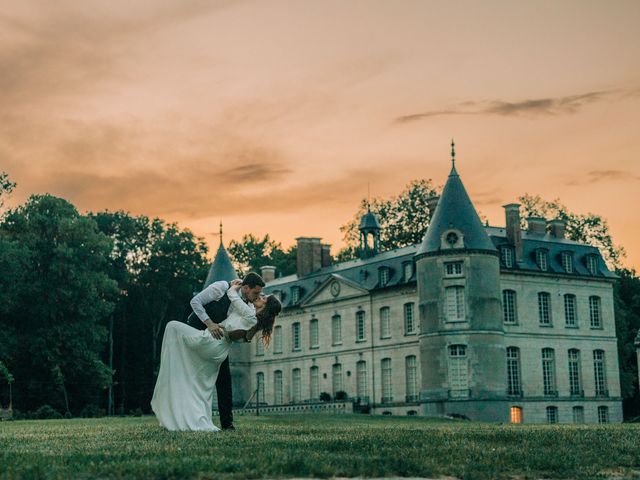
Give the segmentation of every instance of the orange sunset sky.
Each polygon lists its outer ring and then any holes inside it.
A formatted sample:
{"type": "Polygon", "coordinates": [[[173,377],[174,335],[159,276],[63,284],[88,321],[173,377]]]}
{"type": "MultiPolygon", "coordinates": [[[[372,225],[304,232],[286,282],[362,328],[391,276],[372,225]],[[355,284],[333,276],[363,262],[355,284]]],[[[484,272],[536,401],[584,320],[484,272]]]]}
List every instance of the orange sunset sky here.
{"type": "Polygon", "coordinates": [[[640,2],[576,0],[515,2],[510,1],[308,0],[211,1],[191,0],[134,1],[0,0],[0,169],[19,185],[7,204],[15,207],[31,194],[48,192],[68,199],[82,211],[123,210],[178,222],[215,245],[218,220],[225,223],[225,243],[246,233],[271,236],[288,247],[297,236],[319,236],[333,245],[333,254],[343,245],[339,227],[351,219],[370,182],[372,197],[398,194],[411,179],[430,178],[442,186],[450,169],[449,142],[455,137],[458,170],[477,209],[494,225],[504,225],[503,205],[528,192],[550,200],[558,197],[575,213],[595,212],[608,220],[615,242],[627,249],[626,266],[640,267],[639,203],[640,199],[640,2]]]}

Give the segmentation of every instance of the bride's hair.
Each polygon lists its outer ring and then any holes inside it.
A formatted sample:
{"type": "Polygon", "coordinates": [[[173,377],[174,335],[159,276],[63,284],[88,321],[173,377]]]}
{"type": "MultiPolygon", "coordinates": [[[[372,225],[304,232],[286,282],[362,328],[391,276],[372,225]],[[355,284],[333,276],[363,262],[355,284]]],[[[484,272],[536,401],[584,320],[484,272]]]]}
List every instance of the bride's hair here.
{"type": "Polygon", "coordinates": [[[270,343],[272,332],[275,321],[275,317],[281,312],[282,308],[281,302],[273,295],[266,296],[266,303],[264,308],[256,314],[258,327],[261,331],[261,338],[264,345],[268,346],[270,343]]]}

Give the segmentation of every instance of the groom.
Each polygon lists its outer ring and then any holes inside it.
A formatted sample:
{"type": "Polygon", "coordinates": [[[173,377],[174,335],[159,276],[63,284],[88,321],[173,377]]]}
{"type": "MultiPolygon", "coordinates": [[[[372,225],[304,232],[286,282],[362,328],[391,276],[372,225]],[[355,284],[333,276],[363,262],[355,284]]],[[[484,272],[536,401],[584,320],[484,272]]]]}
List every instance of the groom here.
{"type": "MultiPolygon", "coordinates": [[[[190,303],[193,311],[188,318],[187,323],[193,327],[202,330],[207,329],[214,338],[220,339],[223,335],[223,328],[218,324],[227,318],[231,303],[228,297],[227,292],[231,284],[226,281],[219,281],[211,284],[193,298],[190,303]]],[[[221,365],[216,383],[221,429],[234,430],[232,408],[232,384],[228,356],[221,365]]],[[[258,298],[265,284],[261,276],[251,271],[244,278],[241,283],[240,296],[248,305],[258,298]]],[[[237,280],[232,283],[241,282],[237,280]]]]}

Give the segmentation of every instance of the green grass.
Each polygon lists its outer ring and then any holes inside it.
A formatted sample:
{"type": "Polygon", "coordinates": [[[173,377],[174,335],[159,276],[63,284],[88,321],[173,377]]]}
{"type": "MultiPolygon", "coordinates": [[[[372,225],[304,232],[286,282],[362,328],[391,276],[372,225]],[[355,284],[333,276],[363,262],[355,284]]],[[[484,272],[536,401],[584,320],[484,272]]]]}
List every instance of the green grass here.
{"type": "Polygon", "coordinates": [[[301,477],[355,477],[413,476],[430,477],[449,476],[472,479],[511,478],[640,478],[640,425],[528,426],[500,425],[436,420],[421,418],[350,416],[299,416],[241,417],[236,419],[237,432],[211,433],[168,432],[159,427],[153,417],[2,422],[0,426],[0,479],[29,478],[65,479],[70,478],[200,478],[223,479],[301,477]]]}

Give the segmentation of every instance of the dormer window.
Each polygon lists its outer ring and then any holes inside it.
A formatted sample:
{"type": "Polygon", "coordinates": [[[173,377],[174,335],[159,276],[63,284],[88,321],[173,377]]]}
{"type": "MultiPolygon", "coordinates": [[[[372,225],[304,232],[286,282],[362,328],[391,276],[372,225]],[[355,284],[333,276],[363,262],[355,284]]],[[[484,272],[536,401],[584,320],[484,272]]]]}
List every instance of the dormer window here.
{"type": "Polygon", "coordinates": [[[361,284],[362,283],[364,283],[368,276],[368,274],[367,270],[363,270],[365,269],[359,271],[359,276],[361,284]]]}
{"type": "Polygon", "coordinates": [[[378,271],[379,277],[379,286],[383,287],[387,285],[389,281],[390,275],[389,267],[380,267],[378,271]]]}
{"type": "Polygon", "coordinates": [[[445,262],[444,266],[445,268],[445,276],[449,277],[456,276],[461,276],[463,273],[463,261],[457,261],[455,262],[445,262]]]}
{"type": "Polygon", "coordinates": [[[586,256],[586,265],[588,270],[590,274],[595,275],[598,273],[598,260],[597,255],[593,254],[590,254],[586,256]]]}
{"type": "Polygon", "coordinates": [[[407,281],[412,277],[413,273],[413,263],[411,262],[404,262],[403,265],[404,280],[407,281]]]}
{"type": "Polygon", "coordinates": [[[296,286],[295,286],[291,288],[291,305],[294,305],[298,303],[300,299],[300,287],[296,286]]]}
{"type": "Polygon", "coordinates": [[[548,269],[548,252],[546,249],[538,248],[540,249],[536,249],[536,263],[540,270],[543,271],[547,271],[548,269]]]}
{"type": "Polygon", "coordinates": [[[504,266],[508,268],[513,268],[514,262],[513,248],[509,245],[505,245],[500,247],[501,260],[504,266]]]}
{"type": "Polygon", "coordinates": [[[569,251],[565,251],[561,253],[562,264],[563,270],[567,273],[573,273],[573,253],[569,251]]]}

